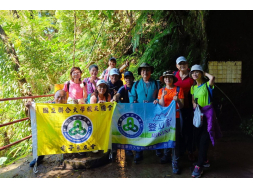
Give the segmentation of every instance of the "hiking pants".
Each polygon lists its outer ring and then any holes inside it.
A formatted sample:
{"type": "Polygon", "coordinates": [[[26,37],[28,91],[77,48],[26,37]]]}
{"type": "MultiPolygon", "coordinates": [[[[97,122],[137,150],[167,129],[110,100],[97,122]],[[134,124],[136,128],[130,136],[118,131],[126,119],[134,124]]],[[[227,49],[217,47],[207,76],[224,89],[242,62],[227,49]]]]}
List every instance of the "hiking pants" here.
{"type": "Polygon", "coordinates": [[[208,132],[207,129],[207,120],[205,116],[203,118],[203,125],[199,128],[194,128],[195,131],[196,143],[198,150],[198,158],[197,165],[201,167],[202,167],[205,161],[207,161],[207,154],[209,146],[210,141],[210,137],[208,132]]]}

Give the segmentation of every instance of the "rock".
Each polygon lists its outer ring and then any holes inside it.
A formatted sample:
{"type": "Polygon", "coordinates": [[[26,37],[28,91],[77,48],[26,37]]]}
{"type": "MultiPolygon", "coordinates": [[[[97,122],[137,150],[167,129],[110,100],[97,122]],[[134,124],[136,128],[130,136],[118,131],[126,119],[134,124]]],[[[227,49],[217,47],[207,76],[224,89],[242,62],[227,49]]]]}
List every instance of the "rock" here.
{"type": "Polygon", "coordinates": [[[77,153],[73,154],[64,154],[63,157],[64,158],[63,165],[64,169],[87,169],[101,166],[106,164],[110,162],[109,157],[110,151],[106,152],[108,153],[103,153],[103,151],[99,151],[98,153],[87,152],[86,155],[81,155],[77,153]]]}

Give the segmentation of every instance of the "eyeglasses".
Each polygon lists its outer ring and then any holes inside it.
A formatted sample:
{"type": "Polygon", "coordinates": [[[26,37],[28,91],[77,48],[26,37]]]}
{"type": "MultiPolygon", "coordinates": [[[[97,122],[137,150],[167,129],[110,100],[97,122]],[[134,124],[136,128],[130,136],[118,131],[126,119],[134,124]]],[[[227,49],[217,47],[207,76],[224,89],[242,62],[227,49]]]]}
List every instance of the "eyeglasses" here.
{"type": "Polygon", "coordinates": [[[72,72],[73,76],[74,75],[82,74],[80,72],[72,72]]]}

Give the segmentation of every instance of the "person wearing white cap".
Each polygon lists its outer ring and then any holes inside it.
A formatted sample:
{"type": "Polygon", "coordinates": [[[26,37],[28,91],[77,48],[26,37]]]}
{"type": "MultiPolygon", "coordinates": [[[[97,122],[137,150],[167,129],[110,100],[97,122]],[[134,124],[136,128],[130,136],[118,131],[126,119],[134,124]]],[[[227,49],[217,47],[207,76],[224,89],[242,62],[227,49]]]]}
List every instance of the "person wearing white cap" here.
{"type": "Polygon", "coordinates": [[[191,86],[193,85],[194,81],[189,75],[190,70],[188,66],[188,62],[186,58],[183,56],[181,56],[176,59],[176,67],[179,69],[173,73],[178,80],[175,84],[175,86],[178,86],[183,89],[184,95],[184,106],[180,111],[180,112],[182,116],[182,126],[183,124],[182,131],[182,137],[180,153],[183,154],[187,149],[188,153],[188,158],[191,162],[195,160],[193,153],[195,149],[193,145],[193,127],[194,127],[192,123],[193,112],[191,99],[192,99],[190,92],[191,86]]]}
{"type": "Polygon", "coordinates": [[[106,81],[102,79],[100,80],[98,80],[96,84],[96,88],[94,93],[91,96],[90,100],[90,104],[101,103],[106,102],[110,102],[111,100],[111,95],[109,93],[108,85],[106,81]]]}
{"type": "Polygon", "coordinates": [[[198,65],[194,65],[191,69],[190,75],[197,83],[191,87],[191,90],[193,107],[196,108],[197,104],[199,105],[200,109],[203,114],[203,122],[202,126],[198,128],[194,128],[194,134],[196,138],[196,143],[198,150],[198,160],[196,164],[192,173],[192,177],[197,178],[195,177],[200,177],[203,172],[203,167],[209,167],[210,164],[207,158],[207,154],[210,140],[214,146],[215,139],[220,138],[221,134],[220,130],[212,104],[212,92],[214,88],[214,83],[215,77],[203,71],[202,66],[198,65]],[[209,81],[205,82],[204,77],[208,77],[209,81]]]}
{"type": "Polygon", "coordinates": [[[114,68],[113,67],[110,71],[109,75],[110,79],[109,83],[108,81],[109,88],[109,92],[112,98],[113,98],[113,96],[117,94],[117,92],[122,85],[123,87],[123,83],[121,79],[120,81],[121,75],[118,69],[114,68]]]}

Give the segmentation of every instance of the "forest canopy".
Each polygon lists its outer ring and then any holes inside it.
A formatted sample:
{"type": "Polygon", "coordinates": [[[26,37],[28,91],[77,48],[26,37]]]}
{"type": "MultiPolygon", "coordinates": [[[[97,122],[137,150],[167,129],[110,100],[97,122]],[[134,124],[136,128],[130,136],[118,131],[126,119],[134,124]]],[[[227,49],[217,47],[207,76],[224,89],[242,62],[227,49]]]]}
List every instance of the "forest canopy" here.
{"type": "MultiPolygon", "coordinates": [[[[190,66],[194,64],[201,64],[205,65],[206,61],[207,42],[205,26],[205,21],[209,11],[145,10],[35,10],[2,10],[0,16],[0,98],[6,98],[32,95],[53,94],[54,90],[54,84],[61,83],[69,80],[69,72],[72,66],[77,66],[81,68],[83,72],[82,78],[89,77],[88,70],[89,65],[94,64],[99,66],[99,76],[107,66],[108,61],[112,56],[116,58],[118,68],[128,60],[130,61],[130,65],[128,69],[133,72],[136,79],[139,79],[137,72],[137,68],[141,63],[146,62],[155,67],[155,71],[152,75],[153,79],[158,79],[162,72],[169,69],[176,70],[175,61],[178,56],[185,56],[189,62],[190,66]]],[[[32,134],[28,120],[14,125],[0,128],[0,146],[3,146],[32,134]]],[[[0,110],[1,124],[26,117],[24,102],[22,100],[1,102],[0,110]]],[[[31,150],[31,141],[26,141],[21,144],[13,146],[6,150],[0,151],[0,156],[5,157],[10,161],[21,155],[26,153],[31,150]]]]}

